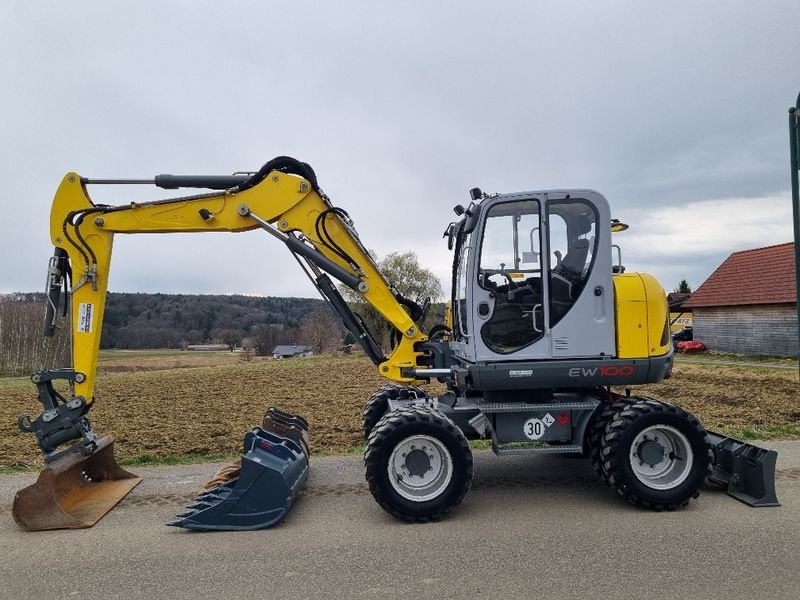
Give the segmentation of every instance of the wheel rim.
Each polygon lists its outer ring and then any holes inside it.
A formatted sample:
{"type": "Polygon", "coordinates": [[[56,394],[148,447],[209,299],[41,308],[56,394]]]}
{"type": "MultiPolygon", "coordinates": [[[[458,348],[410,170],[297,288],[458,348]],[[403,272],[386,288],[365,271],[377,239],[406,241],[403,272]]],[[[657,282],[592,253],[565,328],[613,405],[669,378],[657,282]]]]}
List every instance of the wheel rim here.
{"type": "Polygon", "coordinates": [[[416,435],[405,439],[394,448],[387,465],[389,481],[393,489],[403,498],[416,502],[423,502],[436,498],[448,487],[453,475],[453,462],[450,453],[442,442],[432,436],[416,435]]]}
{"type": "Polygon", "coordinates": [[[663,425],[655,425],[642,430],[633,441],[630,451],[630,462],[633,473],[640,482],[653,489],[662,490],[667,490],[675,488],[685,481],[691,471],[693,463],[693,452],[688,438],[681,432],[671,426],[663,425]]]}

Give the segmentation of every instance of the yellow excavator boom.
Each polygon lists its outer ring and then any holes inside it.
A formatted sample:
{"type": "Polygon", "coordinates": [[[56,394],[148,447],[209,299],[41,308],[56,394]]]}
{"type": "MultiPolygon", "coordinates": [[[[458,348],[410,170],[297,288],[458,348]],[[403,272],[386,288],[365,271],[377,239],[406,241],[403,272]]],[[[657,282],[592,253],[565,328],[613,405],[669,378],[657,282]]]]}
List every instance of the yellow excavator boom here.
{"type": "MultiPolygon", "coordinates": [[[[17,423],[22,431],[35,433],[47,465],[37,484],[19,492],[13,513],[18,523],[29,530],[91,526],[141,480],[119,468],[113,460],[112,438],[96,436],[85,416],[94,401],[94,389],[114,236],[118,234],[204,232],[242,232],[261,228],[284,243],[361,344],[384,377],[398,381],[414,382],[416,368],[430,366],[421,358],[428,337],[416,323],[423,323],[425,310],[390,286],[361,242],[346,211],[334,206],[318,185],[311,167],[290,157],[276,157],[254,174],[239,176],[183,176],[161,175],[152,180],[93,180],[72,172],[64,177],[56,193],[50,214],[50,233],[55,250],[48,273],[48,309],[45,325],[45,337],[54,334],[62,286],[66,292],[65,306],[71,311],[72,366],[63,370],[46,367],[32,377],[45,410],[34,420],[23,414],[17,423]],[[144,202],[136,200],[116,207],[94,203],[86,191],[91,184],[150,183],[169,189],[184,187],[211,189],[217,191],[144,202]],[[400,335],[388,358],[362,322],[348,307],[329,275],[351,288],[376,309],[400,335]],[[69,383],[71,398],[62,397],[53,385],[58,380],[69,383]]],[[[291,446],[281,464],[295,464],[291,488],[295,495],[307,473],[307,447],[282,437],[284,426],[308,427],[298,416],[281,413],[286,424],[267,418],[267,432],[247,439],[253,453],[278,442],[291,446]]],[[[279,494],[275,502],[282,503],[288,496],[279,494]]],[[[241,528],[241,521],[227,526],[241,528]]]]}

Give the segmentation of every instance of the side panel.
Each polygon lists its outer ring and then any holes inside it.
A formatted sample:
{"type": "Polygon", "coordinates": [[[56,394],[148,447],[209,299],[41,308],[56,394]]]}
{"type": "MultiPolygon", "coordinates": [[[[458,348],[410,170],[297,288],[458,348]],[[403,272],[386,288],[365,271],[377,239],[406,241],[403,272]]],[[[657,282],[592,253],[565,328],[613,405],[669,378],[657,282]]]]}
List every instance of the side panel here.
{"type": "Polygon", "coordinates": [[[645,289],[645,294],[647,299],[649,356],[660,356],[670,352],[672,345],[669,330],[669,310],[666,292],[655,278],[649,274],[641,273],[640,276],[645,289]]]}
{"type": "Polygon", "coordinates": [[[617,337],[617,357],[622,358],[637,358],[666,355],[671,349],[668,320],[669,310],[665,291],[653,276],[642,273],[628,273],[614,276],[617,337]]]}
{"type": "Polygon", "coordinates": [[[617,352],[617,358],[640,358],[648,356],[647,299],[643,282],[639,274],[634,273],[614,275],[613,280],[615,296],[617,352]]]}
{"type": "Polygon", "coordinates": [[[595,360],[587,359],[509,363],[499,363],[480,365],[472,365],[468,366],[473,388],[480,391],[564,388],[590,388],[600,386],[612,386],[633,385],[657,382],[668,376],[672,363],[673,354],[669,353],[661,357],[637,359],[603,359],[595,360]]]}

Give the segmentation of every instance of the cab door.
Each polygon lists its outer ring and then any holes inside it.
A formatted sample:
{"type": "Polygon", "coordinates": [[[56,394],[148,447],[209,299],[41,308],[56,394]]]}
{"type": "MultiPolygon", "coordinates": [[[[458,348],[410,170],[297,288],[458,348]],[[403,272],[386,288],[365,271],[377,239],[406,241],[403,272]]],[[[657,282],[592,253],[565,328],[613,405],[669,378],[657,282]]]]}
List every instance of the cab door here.
{"type": "Polygon", "coordinates": [[[548,238],[548,301],[549,307],[547,328],[549,332],[553,358],[614,356],[616,349],[610,237],[610,213],[606,200],[598,193],[585,190],[567,193],[551,192],[547,194],[546,215],[548,238]]]}
{"type": "Polygon", "coordinates": [[[476,360],[483,361],[547,359],[552,353],[547,327],[547,238],[544,234],[544,196],[529,193],[499,196],[488,201],[483,206],[481,224],[474,243],[472,300],[473,338],[476,360]]]}

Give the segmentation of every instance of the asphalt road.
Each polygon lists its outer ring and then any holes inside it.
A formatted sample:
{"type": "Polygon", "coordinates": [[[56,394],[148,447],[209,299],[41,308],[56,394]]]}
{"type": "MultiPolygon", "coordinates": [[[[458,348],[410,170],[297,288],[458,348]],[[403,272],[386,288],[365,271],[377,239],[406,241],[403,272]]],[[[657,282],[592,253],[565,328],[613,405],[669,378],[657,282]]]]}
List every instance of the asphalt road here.
{"type": "Polygon", "coordinates": [[[162,526],[182,507],[182,503],[216,468],[211,464],[137,469],[147,480],[92,529],[33,533],[18,529],[11,518],[10,505],[15,490],[33,481],[30,475],[0,476],[0,598],[280,598],[517,598],[798,599],[800,588],[800,441],[770,444],[779,450],[778,492],[782,508],[752,509],[716,489],[708,489],[685,510],[674,513],[652,513],[630,507],[597,480],[586,461],[557,456],[498,458],[487,451],[476,452],[476,483],[462,506],[444,522],[411,526],[394,520],[375,504],[364,485],[360,457],[315,458],[307,488],[283,523],[269,531],[229,533],[197,533],[162,526]]]}

